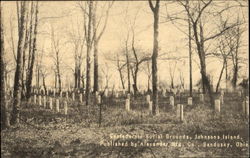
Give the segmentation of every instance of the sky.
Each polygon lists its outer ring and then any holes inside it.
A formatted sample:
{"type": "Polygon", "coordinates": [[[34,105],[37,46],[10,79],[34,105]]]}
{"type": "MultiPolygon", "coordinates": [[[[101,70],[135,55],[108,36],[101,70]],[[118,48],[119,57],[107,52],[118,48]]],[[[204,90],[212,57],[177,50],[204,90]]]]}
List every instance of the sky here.
{"type": "MultiPolygon", "coordinates": [[[[107,56],[113,56],[118,52],[122,53],[122,49],[124,49],[125,45],[124,41],[129,30],[131,31],[130,26],[136,14],[135,27],[135,46],[143,52],[151,53],[153,45],[153,15],[150,9],[147,1],[116,1],[110,10],[107,26],[103,35],[99,43],[99,49],[100,73],[104,72],[109,74],[110,78],[110,86],[119,88],[121,85],[116,68],[112,62],[107,60],[107,56]]],[[[55,65],[53,62],[53,53],[51,50],[51,45],[50,34],[52,25],[55,31],[56,38],[60,40],[60,53],[63,81],[63,85],[73,84],[74,52],[73,45],[69,41],[69,33],[78,28],[83,35],[83,15],[76,1],[45,1],[40,3],[38,35],[38,50],[44,49],[45,53],[42,59],[42,64],[48,73],[47,84],[52,86],[54,83],[53,69],[55,65]]],[[[180,81],[180,72],[184,76],[185,84],[189,85],[188,47],[187,37],[182,31],[187,32],[186,22],[178,21],[174,23],[170,22],[166,22],[167,12],[172,15],[176,12],[180,12],[183,8],[175,2],[162,2],[160,8],[159,43],[159,55],[165,54],[166,57],[187,57],[177,62],[175,73],[175,81],[177,85],[180,81]]],[[[9,2],[4,2],[3,6],[4,10],[4,21],[5,33],[7,41],[7,58],[13,62],[13,53],[11,53],[10,40],[10,20],[12,20],[13,26],[17,26],[16,13],[16,2],[13,1],[9,2]]],[[[170,84],[170,66],[173,70],[176,61],[172,60],[158,60],[158,70],[159,80],[170,84]]],[[[207,72],[212,75],[214,84],[217,82],[222,64],[218,59],[207,59],[207,72]]],[[[193,83],[196,83],[200,78],[199,62],[197,53],[193,50],[193,83]]],[[[238,11],[248,22],[247,6],[241,10],[233,9],[226,16],[234,18],[238,11]]],[[[216,21],[209,17],[206,22],[207,34],[215,31],[216,21]]],[[[139,74],[139,87],[145,88],[147,82],[146,75],[142,70],[139,74]]],[[[244,64],[241,73],[247,76],[248,69],[247,64],[244,64]]],[[[13,29],[16,45],[17,41],[17,32],[16,27],[13,29]]],[[[248,39],[248,34],[246,30],[242,38],[248,39]]],[[[241,51],[248,53],[248,48],[244,47],[241,51]]],[[[248,40],[243,40],[246,46],[248,46],[248,40]]],[[[99,5],[103,5],[108,2],[99,2],[99,5]]],[[[226,86],[222,81],[221,87],[226,86]]],[[[83,54],[87,53],[85,47],[83,54]]],[[[215,43],[211,42],[212,48],[215,43]]],[[[100,26],[103,27],[103,20],[100,26]]],[[[101,11],[96,14],[100,15],[101,11]]],[[[244,57],[249,58],[246,54],[244,57]]],[[[85,66],[85,59],[83,62],[85,66]]]]}

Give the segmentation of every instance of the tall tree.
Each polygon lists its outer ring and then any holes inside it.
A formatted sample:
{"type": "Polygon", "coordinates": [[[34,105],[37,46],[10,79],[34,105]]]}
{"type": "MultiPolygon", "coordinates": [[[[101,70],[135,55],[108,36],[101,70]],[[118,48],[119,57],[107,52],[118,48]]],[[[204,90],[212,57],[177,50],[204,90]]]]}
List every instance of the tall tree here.
{"type": "Polygon", "coordinates": [[[87,2],[88,6],[88,26],[87,28],[85,24],[85,32],[87,45],[87,49],[86,64],[86,91],[85,95],[86,99],[86,106],[90,105],[89,104],[89,99],[91,79],[90,77],[91,63],[90,59],[91,55],[92,43],[92,25],[93,11],[92,13],[93,5],[93,0],[92,2],[91,0],[87,2]]]}
{"type": "Polygon", "coordinates": [[[12,110],[10,123],[13,124],[18,124],[19,122],[19,117],[21,98],[21,92],[22,88],[21,86],[22,84],[21,77],[23,69],[22,68],[23,57],[23,53],[25,41],[25,35],[26,29],[25,25],[26,19],[27,3],[26,1],[22,1],[21,3],[20,20],[20,28],[18,34],[19,35],[17,53],[17,59],[15,75],[14,84],[14,93],[13,100],[14,98],[13,106],[13,110],[12,110]]]}
{"type": "Polygon", "coordinates": [[[8,107],[6,100],[6,90],[5,83],[6,85],[5,74],[6,76],[5,69],[5,55],[4,40],[4,36],[3,15],[2,2],[0,2],[0,20],[1,24],[0,28],[1,34],[1,42],[0,63],[0,97],[1,117],[1,129],[4,129],[9,127],[9,119],[7,111],[8,107]]]}
{"type": "MultiPolygon", "coordinates": [[[[94,77],[93,75],[94,80],[93,91],[94,93],[98,91],[99,90],[99,86],[98,82],[99,78],[98,71],[98,63],[99,65],[98,56],[98,50],[100,40],[106,28],[108,20],[109,14],[110,9],[113,4],[114,1],[110,2],[106,2],[107,7],[106,10],[101,10],[105,12],[105,14],[100,15],[100,17],[99,18],[97,14],[98,10],[98,9],[100,5],[98,5],[98,1],[96,1],[94,2],[93,11],[93,21],[92,19],[93,27],[93,38],[94,56],[94,77]],[[103,24],[102,28],[100,28],[100,24],[104,16],[105,16],[104,20],[104,24],[103,24]],[[100,30],[100,32],[97,31],[100,30]]],[[[105,6],[101,7],[104,9],[105,9],[105,6]]]]}
{"type": "Polygon", "coordinates": [[[29,32],[30,30],[29,37],[29,50],[28,63],[26,75],[26,91],[27,89],[26,98],[29,99],[30,99],[31,95],[31,91],[33,75],[33,71],[35,60],[35,58],[37,50],[37,36],[38,18],[38,14],[39,10],[38,5],[39,5],[37,0],[36,4],[33,3],[35,2],[31,2],[31,10],[30,25],[29,32]],[[35,15],[33,15],[33,8],[35,8],[35,15]],[[35,16],[34,18],[32,17],[35,16]],[[34,28],[33,26],[34,24],[34,28]]]}
{"type": "Polygon", "coordinates": [[[156,0],[156,3],[154,7],[152,1],[153,0],[149,0],[149,5],[153,13],[154,19],[154,39],[153,46],[152,63],[152,91],[153,89],[152,98],[153,103],[152,108],[152,114],[155,115],[158,113],[159,113],[158,100],[158,92],[157,88],[158,84],[157,67],[158,48],[159,47],[158,44],[159,24],[159,16],[160,0],[156,0]]]}
{"type": "Polygon", "coordinates": [[[224,29],[222,30],[217,31],[216,33],[207,35],[207,34],[203,32],[205,31],[204,26],[204,18],[203,18],[206,13],[207,8],[211,5],[213,0],[205,1],[200,1],[192,2],[193,6],[191,7],[189,0],[184,1],[178,0],[179,3],[184,7],[190,21],[190,23],[192,28],[193,36],[192,36],[196,46],[196,51],[198,55],[200,63],[200,70],[202,81],[203,89],[203,93],[204,93],[208,92],[210,100],[210,105],[213,106],[214,102],[212,91],[209,78],[207,74],[206,55],[207,50],[205,46],[206,46],[206,42],[207,42],[220,36],[226,32],[224,31],[226,31],[234,27],[236,25],[229,25],[226,20],[224,29]]]}

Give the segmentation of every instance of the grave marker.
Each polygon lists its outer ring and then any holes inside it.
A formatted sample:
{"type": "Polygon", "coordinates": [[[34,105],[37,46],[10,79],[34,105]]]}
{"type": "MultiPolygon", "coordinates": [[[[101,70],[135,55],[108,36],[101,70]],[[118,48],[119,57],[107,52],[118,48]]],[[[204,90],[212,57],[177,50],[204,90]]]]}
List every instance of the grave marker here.
{"type": "Polygon", "coordinates": [[[192,97],[188,97],[188,105],[192,105],[192,97]]]}
{"type": "Polygon", "coordinates": [[[56,112],[60,113],[58,112],[60,112],[59,105],[59,99],[56,99],[56,112]]]}
{"type": "Polygon", "coordinates": [[[215,111],[220,113],[220,99],[216,99],[215,102],[215,111]]]}
{"type": "Polygon", "coordinates": [[[68,108],[67,101],[64,101],[64,114],[67,115],[68,113],[68,108]]]}

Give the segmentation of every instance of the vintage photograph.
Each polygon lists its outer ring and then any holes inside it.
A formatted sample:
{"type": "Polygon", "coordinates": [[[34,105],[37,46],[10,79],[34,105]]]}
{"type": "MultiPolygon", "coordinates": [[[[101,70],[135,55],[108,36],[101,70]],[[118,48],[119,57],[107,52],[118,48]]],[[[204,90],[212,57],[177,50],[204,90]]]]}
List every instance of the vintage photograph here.
{"type": "Polygon", "coordinates": [[[128,0],[73,0],[69,1],[1,1],[0,19],[1,25],[0,81],[1,125],[1,157],[6,158],[102,158],[172,158],[181,157],[188,158],[217,157],[229,158],[249,157],[249,16],[248,11],[250,3],[246,0],[140,0],[136,1],[128,0]]]}

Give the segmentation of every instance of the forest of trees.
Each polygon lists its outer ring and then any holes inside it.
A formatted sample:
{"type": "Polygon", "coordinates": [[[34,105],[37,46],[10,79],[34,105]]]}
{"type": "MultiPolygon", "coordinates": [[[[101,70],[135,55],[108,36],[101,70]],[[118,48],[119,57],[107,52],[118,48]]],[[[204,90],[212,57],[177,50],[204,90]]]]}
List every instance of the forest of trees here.
{"type": "MultiPolygon", "coordinates": [[[[15,9],[13,14],[7,13],[7,2],[1,2],[1,79],[1,126],[5,128],[19,123],[21,102],[25,101],[30,102],[31,95],[33,89],[42,89],[46,92],[53,88],[59,93],[70,88],[83,93],[86,107],[90,105],[90,95],[95,94],[102,94],[105,90],[113,89],[125,91],[130,95],[138,96],[142,91],[140,84],[141,80],[140,76],[144,76],[146,91],[152,95],[152,114],[156,116],[159,112],[158,99],[158,91],[180,91],[185,88],[189,92],[188,96],[192,97],[194,89],[197,85],[204,94],[209,96],[210,104],[213,108],[214,100],[213,94],[221,89],[221,84],[225,83],[227,89],[236,90],[243,80],[248,80],[247,71],[247,44],[246,37],[248,28],[246,15],[247,1],[224,1],[204,0],[198,1],[180,0],[172,1],[148,0],[147,3],[141,3],[144,9],[134,8],[138,11],[130,13],[128,6],[124,7],[121,27],[126,27],[123,35],[116,40],[121,41],[119,46],[114,46],[112,53],[103,51],[103,45],[108,43],[106,34],[112,30],[113,13],[117,8],[115,1],[77,1],[71,3],[75,12],[62,12],[63,15],[51,15],[45,16],[47,2],[33,1],[24,1],[10,2],[11,7],[15,9]],[[183,56],[178,48],[174,50],[162,50],[162,42],[170,43],[173,37],[159,38],[164,32],[163,25],[167,28],[175,28],[184,38],[178,45],[185,47],[183,56]],[[153,48],[147,49],[140,43],[139,34],[142,28],[139,18],[143,18],[138,14],[146,14],[150,16],[150,33],[146,34],[153,48]],[[60,19],[71,14],[78,14],[79,18],[74,18],[66,31],[58,27],[56,22],[51,22],[50,19],[60,19]],[[158,69],[161,63],[167,63],[169,68],[165,70],[170,75],[162,85],[162,72],[158,69]],[[212,74],[207,69],[214,66],[211,61],[219,63],[215,68],[219,70],[219,74],[212,74]],[[13,92],[13,98],[10,103],[5,96],[13,92]],[[194,77],[193,71],[196,66],[200,75],[194,77]],[[189,71],[185,78],[183,75],[184,68],[189,71]],[[216,81],[212,81],[213,75],[217,76],[216,81]],[[182,65],[184,59],[189,66],[182,65]],[[179,10],[170,10],[171,6],[179,10]],[[67,60],[73,61],[67,66],[67,60]],[[69,49],[65,50],[69,44],[69,49]],[[67,58],[71,54],[71,59],[67,58]],[[112,78],[117,78],[115,82],[112,78]],[[53,80],[52,84],[48,83],[53,80]],[[184,86],[188,83],[188,87],[184,86]],[[119,89],[117,85],[121,85],[119,89]]],[[[111,42],[107,47],[113,47],[111,42]]]]}

